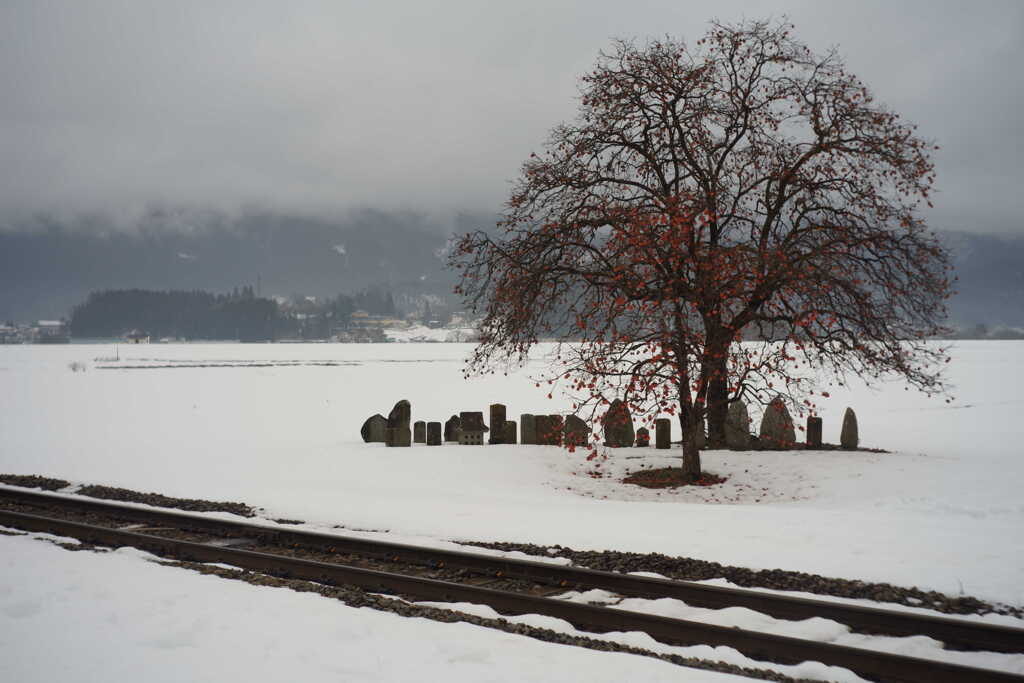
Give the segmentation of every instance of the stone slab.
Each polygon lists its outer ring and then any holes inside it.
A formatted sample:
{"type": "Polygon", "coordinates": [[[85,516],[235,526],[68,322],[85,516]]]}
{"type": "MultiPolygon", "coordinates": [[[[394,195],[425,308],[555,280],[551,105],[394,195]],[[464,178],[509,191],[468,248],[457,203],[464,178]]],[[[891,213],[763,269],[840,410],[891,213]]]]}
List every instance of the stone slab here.
{"type": "Polygon", "coordinates": [[[667,418],[660,418],[655,420],[655,445],[656,449],[671,449],[671,421],[667,418]]]}
{"type": "Polygon", "coordinates": [[[442,444],[442,426],[440,422],[428,422],[426,426],[426,444],[429,446],[438,446],[442,444]]]}
{"type": "Polygon", "coordinates": [[[537,444],[535,416],[531,414],[521,414],[520,418],[521,444],[528,445],[537,444]]]}
{"type": "Polygon", "coordinates": [[[378,442],[382,443],[386,442],[387,419],[379,414],[375,414],[365,421],[360,431],[363,440],[368,443],[373,442],[378,442]]]}

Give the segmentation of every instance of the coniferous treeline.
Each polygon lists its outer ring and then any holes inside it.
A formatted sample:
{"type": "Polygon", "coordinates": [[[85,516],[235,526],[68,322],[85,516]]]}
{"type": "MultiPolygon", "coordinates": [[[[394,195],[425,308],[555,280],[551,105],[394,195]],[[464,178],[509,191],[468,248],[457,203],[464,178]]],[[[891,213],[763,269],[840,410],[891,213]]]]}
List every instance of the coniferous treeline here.
{"type": "Polygon", "coordinates": [[[227,294],[216,294],[199,290],[194,291],[110,290],[91,293],[85,302],[74,307],[69,323],[72,336],[79,338],[100,338],[119,337],[138,329],[154,339],[169,337],[190,340],[227,340],[260,341],[284,338],[324,339],[347,327],[354,311],[363,310],[373,315],[387,317],[399,316],[392,293],[377,287],[367,288],[353,295],[342,294],[332,299],[314,299],[296,295],[282,308],[276,300],[257,297],[252,286],[246,286],[227,294]]]}
{"type": "Polygon", "coordinates": [[[371,314],[394,317],[398,315],[391,291],[384,291],[376,287],[372,287],[363,290],[352,296],[340,295],[337,300],[341,306],[346,306],[351,301],[352,310],[363,310],[371,314]]]}
{"type": "Polygon", "coordinates": [[[71,334],[75,337],[116,337],[138,329],[154,338],[171,337],[190,339],[272,340],[283,331],[285,321],[275,301],[255,296],[250,286],[229,295],[219,295],[201,291],[108,290],[90,294],[86,301],[73,309],[70,320],[71,334]]]}

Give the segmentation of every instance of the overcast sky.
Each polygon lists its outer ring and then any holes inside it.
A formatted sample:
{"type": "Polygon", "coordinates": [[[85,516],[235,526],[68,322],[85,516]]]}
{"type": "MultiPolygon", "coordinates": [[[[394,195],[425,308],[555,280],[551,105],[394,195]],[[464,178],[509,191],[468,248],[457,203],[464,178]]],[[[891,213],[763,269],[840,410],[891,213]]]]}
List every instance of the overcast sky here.
{"type": "Polygon", "coordinates": [[[921,126],[918,132],[939,142],[937,196],[933,227],[1021,232],[1022,140],[1024,2],[852,2],[626,1],[536,2],[532,0],[367,2],[86,1],[0,0],[0,226],[14,217],[39,213],[116,215],[123,223],[150,207],[224,210],[259,209],[326,217],[355,208],[405,209],[434,214],[499,210],[521,162],[540,147],[550,128],[576,112],[577,79],[613,37],[644,39],[668,34],[694,41],[706,31],[707,21],[789,15],[799,37],[817,51],[837,44],[850,70],[860,76],[883,102],[921,126]]]}

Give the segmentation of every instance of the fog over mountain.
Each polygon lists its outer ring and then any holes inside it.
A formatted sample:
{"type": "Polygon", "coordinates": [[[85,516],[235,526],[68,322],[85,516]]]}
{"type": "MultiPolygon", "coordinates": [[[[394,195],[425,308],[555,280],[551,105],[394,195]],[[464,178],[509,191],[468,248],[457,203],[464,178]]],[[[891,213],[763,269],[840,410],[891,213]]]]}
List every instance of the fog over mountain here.
{"type": "Polygon", "coordinates": [[[558,123],[573,118],[578,106],[578,80],[617,37],[643,42],[669,35],[694,42],[708,30],[708,21],[788,17],[798,38],[819,54],[835,46],[849,69],[867,84],[878,100],[918,126],[918,135],[937,142],[935,207],[928,217],[936,227],[993,232],[1020,229],[1016,191],[1024,182],[1019,112],[1024,108],[1024,71],[1018,67],[1024,39],[1024,2],[1009,0],[970,3],[954,0],[823,2],[816,0],[636,0],[627,4],[611,0],[402,0],[386,3],[339,2],[334,0],[174,0],[0,2],[0,230],[40,214],[82,224],[81,216],[105,216],[125,230],[144,225],[154,206],[240,215],[253,210],[326,219],[360,208],[448,215],[464,210],[498,212],[520,165],[558,123]]]}
{"type": "MultiPolygon", "coordinates": [[[[494,227],[495,216],[479,213],[462,213],[443,223],[420,214],[366,210],[331,221],[268,213],[232,218],[217,214],[153,214],[136,231],[103,231],[39,220],[27,229],[0,233],[0,321],[64,317],[93,290],[126,288],[204,290],[224,293],[242,285],[258,285],[263,295],[333,296],[379,285],[400,294],[450,297],[455,276],[444,268],[450,234],[494,227]]],[[[940,233],[952,252],[959,280],[950,307],[951,323],[964,328],[976,325],[1024,327],[1024,236],[953,231],[940,233]]]]}
{"type": "Polygon", "coordinates": [[[934,228],[950,231],[962,279],[952,313],[956,322],[1024,325],[1021,305],[1022,219],[1018,195],[1024,176],[1020,112],[1024,107],[1024,72],[1018,65],[1024,42],[1024,3],[1014,0],[967,3],[956,0],[821,2],[817,0],[639,0],[626,4],[609,0],[424,0],[372,4],[329,0],[262,1],[55,0],[0,3],[0,319],[62,316],[93,289],[133,287],[226,290],[258,280],[263,294],[331,295],[375,284],[420,291],[450,291],[441,252],[450,233],[492,224],[521,165],[560,121],[571,120],[578,108],[578,80],[616,37],[642,42],[667,35],[696,41],[712,19],[789,18],[798,39],[820,54],[834,46],[879,101],[918,125],[918,134],[937,143],[934,205],[924,215],[934,228]]]}
{"type": "Polygon", "coordinates": [[[992,327],[1006,326],[1024,329],[1024,233],[990,235],[967,232],[950,232],[942,234],[954,258],[954,267],[958,280],[955,284],[956,293],[950,302],[950,317],[954,323],[964,328],[976,325],[992,327]]]}
{"type": "Polygon", "coordinates": [[[254,285],[264,296],[332,296],[378,285],[399,293],[450,295],[455,280],[445,269],[448,237],[454,232],[494,226],[494,216],[461,214],[442,225],[420,214],[372,211],[366,210],[332,221],[266,213],[236,218],[215,214],[194,215],[152,215],[136,231],[103,231],[39,220],[30,229],[0,233],[0,320],[61,317],[92,290],[125,288],[205,290],[224,292],[243,285],[254,285]]]}

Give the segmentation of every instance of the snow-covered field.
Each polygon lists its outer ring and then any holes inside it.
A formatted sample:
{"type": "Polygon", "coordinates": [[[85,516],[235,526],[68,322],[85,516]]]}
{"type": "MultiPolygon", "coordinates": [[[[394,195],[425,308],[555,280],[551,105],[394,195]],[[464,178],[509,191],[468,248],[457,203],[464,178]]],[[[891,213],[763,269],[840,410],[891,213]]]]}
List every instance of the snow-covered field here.
{"type": "MultiPolygon", "coordinates": [[[[351,345],[158,345],[120,348],[116,363],[113,346],[0,346],[0,472],[45,475],[187,497],[242,501],[265,508],[267,517],[299,518],[313,524],[386,532],[402,541],[501,540],[680,555],[757,568],[781,568],[965,594],[1018,606],[1024,605],[1024,423],[1024,342],[958,342],[949,371],[956,388],[952,405],[891,386],[873,392],[859,386],[836,390],[821,407],[827,441],[836,442],[845,406],[857,410],[863,445],[890,449],[892,454],[828,452],[752,453],[706,452],[704,468],[730,478],[721,486],[658,492],[621,484],[625,471],[673,463],[677,454],[649,449],[614,449],[595,475],[584,454],[537,446],[387,448],[361,442],[358,428],[368,415],[387,412],[400,397],[411,400],[414,420],[442,420],[461,410],[485,410],[492,401],[506,403],[508,414],[566,412],[569,400],[535,388],[526,371],[463,381],[460,362],[471,346],[451,344],[351,345]],[[72,372],[74,361],[88,369],[72,372]]],[[[70,572],[92,572],[93,554],[28,549],[32,541],[0,538],[0,633],[17,627],[15,598],[23,594],[52,611],[54,602],[79,605],[85,616],[96,582],[76,592],[72,579],[51,590],[22,587],[34,565],[59,563],[70,572]]],[[[496,634],[479,648],[501,647],[509,637],[496,634]]],[[[566,657],[608,658],[612,655],[588,653],[566,657]]],[[[634,680],[658,680],[655,670],[634,680]]],[[[680,670],[651,661],[672,675],[680,670]]]]}
{"type": "MultiPolygon", "coordinates": [[[[29,538],[0,536],[0,655],[3,661],[3,680],[12,683],[71,681],[87,683],[142,681],[149,683],[297,682],[450,681],[454,683],[484,681],[574,681],[584,670],[588,681],[613,683],[638,680],[656,682],[681,680],[678,666],[647,658],[561,646],[460,623],[446,624],[402,617],[365,608],[356,610],[312,594],[250,585],[140,561],[147,555],[129,548],[101,554],[68,551],[29,538]]],[[[686,670],[682,680],[714,683],[742,679],[717,673],[686,670]]]]}
{"type": "Polygon", "coordinates": [[[442,328],[433,328],[422,325],[415,325],[402,329],[384,329],[385,337],[390,341],[402,343],[425,343],[448,342],[458,342],[476,339],[476,328],[468,327],[442,328]]]}

